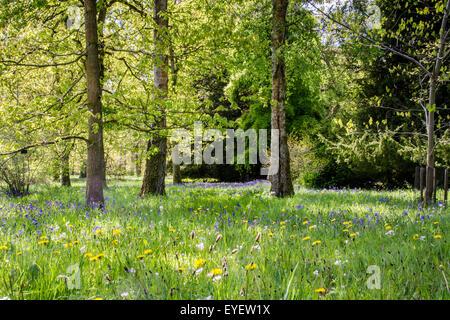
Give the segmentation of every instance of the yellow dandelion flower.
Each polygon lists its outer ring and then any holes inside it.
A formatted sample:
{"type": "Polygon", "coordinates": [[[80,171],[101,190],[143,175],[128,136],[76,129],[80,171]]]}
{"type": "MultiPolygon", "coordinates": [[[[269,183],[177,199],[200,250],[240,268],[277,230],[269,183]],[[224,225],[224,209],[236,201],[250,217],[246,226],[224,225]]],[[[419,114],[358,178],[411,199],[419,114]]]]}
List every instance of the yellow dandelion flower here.
{"type": "Polygon", "coordinates": [[[253,263],[252,263],[250,264],[249,264],[245,267],[247,271],[248,270],[253,270],[258,268],[257,264],[253,263]]]}
{"type": "Polygon", "coordinates": [[[281,229],[285,229],[287,227],[284,225],[279,228],[281,229]]]}
{"type": "Polygon", "coordinates": [[[280,224],[281,225],[285,225],[287,223],[285,221],[281,221],[280,224]]]}
{"type": "Polygon", "coordinates": [[[344,229],[343,232],[349,232],[349,230],[348,229],[344,229]]]}
{"type": "Polygon", "coordinates": [[[350,223],[350,221],[347,221],[342,223],[345,225],[349,225],[350,223]]]}
{"type": "Polygon", "coordinates": [[[8,247],[6,246],[0,246],[0,250],[8,250],[8,247]]]}
{"type": "Polygon", "coordinates": [[[206,262],[206,260],[204,259],[197,259],[199,260],[195,261],[194,265],[197,269],[198,268],[205,264],[206,262]]]}
{"type": "Polygon", "coordinates": [[[440,235],[434,235],[433,237],[437,239],[441,239],[443,237],[440,235]]]}
{"type": "Polygon", "coordinates": [[[305,236],[302,240],[304,241],[312,239],[308,236],[306,238],[305,236]]]}
{"type": "Polygon", "coordinates": [[[56,255],[60,255],[61,254],[60,251],[56,251],[54,252],[56,255]]]}
{"type": "Polygon", "coordinates": [[[273,233],[269,232],[268,235],[270,237],[274,236],[273,235],[273,233]]]}
{"type": "Polygon", "coordinates": [[[40,237],[40,240],[47,240],[48,239],[47,236],[44,235],[40,237]]]}
{"type": "Polygon", "coordinates": [[[186,269],[184,267],[180,267],[176,270],[180,271],[178,272],[182,272],[186,269]]]}
{"type": "Polygon", "coordinates": [[[150,254],[152,251],[151,249],[147,249],[149,250],[145,250],[144,253],[146,255],[150,254]]]}
{"type": "Polygon", "coordinates": [[[316,228],[316,225],[313,225],[308,228],[311,230],[316,228]]]}
{"type": "Polygon", "coordinates": [[[119,241],[116,239],[112,241],[113,243],[113,244],[117,245],[119,241]]]}
{"type": "Polygon", "coordinates": [[[321,241],[314,241],[312,244],[313,246],[321,243],[321,241]]]}
{"type": "Polygon", "coordinates": [[[315,289],[316,294],[317,293],[324,294],[326,293],[326,289],[324,288],[318,288],[320,289],[315,289]]]}
{"type": "Polygon", "coordinates": [[[98,255],[91,258],[90,257],[90,261],[95,261],[99,260],[104,257],[104,254],[98,254],[98,255]]]}
{"type": "Polygon", "coordinates": [[[334,217],[331,221],[331,222],[335,222],[336,220],[334,217]]]}
{"type": "Polygon", "coordinates": [[[96,230],[96,234],[101,234],[103,231],[101,229],[97,229],[99,230],[96,230]]]}
{"type": "Polygon", "coordinates": [[[144,255],[138,255],[137,257],[138,259],[142,259],[146,256],[144,255]]]}
{"type": "Polygon", "coordinates": [[[356,233],[352,233],[351,232],[350,237],[355,237],[356,235],[356,233]]]}
{"type": "Polygon", "coordinates": [[[23,252],[18,252],[16,253],[18,256],[23,255],[23,252]]]}
{"type": "Polygon", "coordinates": [[[169,232],[174,233],[176,232],[175,229],[170,229],[169,232]]]}
{"type": "Polygon", "coordinates": [[[309,223],[308,221],[304,221],[303,224],[304,225],[310,224],[309,223]]]}
{"type": "Polygon", "coordinates": [[[48,240],[45,240],[38,242],[38,245],[48,244],[50,242],[48,240]]]}
{"type": "Polygon", "coordinates": [[[72,243],[67,243],[63,246],[66,248],[72,247],[73,246],[72,243]]]}
{"type": "Polygon", "coordinates": [[[414,240],[417,240],[419,236],[418,234],[415,234],[413,237],[414,240]]]}
{"type": "Polygon", "coordinates": [[[73,242],[74,245],[78,245],[80,242],[77,240],[73,242]]]}
{"type": "Polygon", "coordinates": [[[390,226],[386,226],[386,230],[389,230],[393,228],[390,226]]]}
{"type": "Polygon", "coordinates": [[[212,270],[211,269],[211,274],[215,276],[222,274],[222,269],[217,268],[212,270]]]}
{"type": "Polygon", "coordinates": [[[92,254],[91,253],[87,253],[83,256],[86,258],[92,257],[92,254]]]}
{"type": "Polygon", "coordinates": [[[132,230],[134,228],[132,226],[128,226],[127,228],[128,230],[132,230]]]}
{"type": "Polygon", "coordinates": [[[120,234],[121,232],[122,231],[118,229],[114,229],[116,230],[113,230],[113,236],[116,236],[120,234]]]}
{"type": "Polygon", "coordinates": [[[290,235],[291,240],[292,239],[295,238],[295,235],[290,235]]]}

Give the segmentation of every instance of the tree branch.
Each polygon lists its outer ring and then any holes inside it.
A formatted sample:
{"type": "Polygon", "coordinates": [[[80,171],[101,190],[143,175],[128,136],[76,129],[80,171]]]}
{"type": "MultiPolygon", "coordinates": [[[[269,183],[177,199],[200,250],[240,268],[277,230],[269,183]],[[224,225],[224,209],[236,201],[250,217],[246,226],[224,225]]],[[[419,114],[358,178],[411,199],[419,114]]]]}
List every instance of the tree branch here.
{"type": "Polygon", "coordinates": [[[45,146],[58,144],[61,141],[72,140],[76,139],[84,141],[88,144],[89,140],[83,137],[79,136],[65,136],[67,137],[62,137],[57,141],[52,141],[50,142],[44,141],[30,145],[24,147],[13,151],[8,152],[0,153],[0,156],[4,156],[11,155],[24,151],[35,148],[45,146]]]}

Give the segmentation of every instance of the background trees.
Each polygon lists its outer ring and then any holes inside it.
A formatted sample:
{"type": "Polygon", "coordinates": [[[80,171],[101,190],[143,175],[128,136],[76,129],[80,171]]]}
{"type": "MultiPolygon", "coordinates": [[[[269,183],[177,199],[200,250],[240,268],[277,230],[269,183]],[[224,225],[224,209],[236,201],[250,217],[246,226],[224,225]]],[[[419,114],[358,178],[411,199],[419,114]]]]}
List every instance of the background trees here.
{"type": "MultiPolygon", "coordinates": [[[[168,137],[177,128],[192,129],[195,121],[201,120],[205,128],[265,129],[280,128],[281,157],[280,176],[272,176],[273,190],[277,195],[290,195],[293,190],[289,177],[293,172],[295,181],[306,186],[403,187],[413,179],[415,164],[428,164],[428,181],[432,168],[449,164],[448,64],[449,49],[448,2],[435,0],[424,3],[411,0],[383,1],[348,1],[342,6],[322,6],[320,1],[283,1],[229,0],[211,1],[190,0],[180,1],[49,1],[5,1],[0,15],[0,103],[1,107],[0,152],[3,158],[23,150],[52,160],[43,165],[33,160],[29,164],[45,176],[60,176],[62,185],[70,184],[68,172],[87,170],[87,201],[102,205],[106,176],[125,174],[131,166],[140,177],[141,164],[146,163],[141,194],[164,194],[166,163],[170,163],[168,137]],[[380,11],[380,24],[374,29],[372,23],[370,4],[376,4],[380,11]],[[73,21],[73,12],[82,13],[78,25],[73,21]]],[[[241,180],[259,178],[260,165],[233,165],[173,166],[175,183],[182,177],[208,177],[223,180],[241,180]]]]}

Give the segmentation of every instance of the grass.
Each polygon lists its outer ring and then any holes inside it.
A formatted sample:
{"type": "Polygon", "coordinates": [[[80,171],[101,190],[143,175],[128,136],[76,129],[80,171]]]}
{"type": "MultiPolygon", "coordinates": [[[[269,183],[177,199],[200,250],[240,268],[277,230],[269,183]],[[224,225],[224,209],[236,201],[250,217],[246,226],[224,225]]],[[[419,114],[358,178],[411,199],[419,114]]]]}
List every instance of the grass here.
{"type": "Polygon", "coordinates": [[[194,183],[183,186],[167,186],[167,197],[138,198],[139,184],[137,180],[113,181],[106,191],[106,208],[104,212],[84,206],[84,181],[76,180],[72,188],[61,189],[55,186],[40,187],[35,193],[23,198],[0,198],[0,298],[21,299],[307,299],[450,299],[450,293],[446,283],[450,269],[448,236],[450,227],[449,210],[441,204],[424,209],[417,204],[417,194],[411,191],[323,190],[299,189],[292,199],[270,199],[268,185],[259,183],[233,184],[194,183]],[[371,270],[379,271],[379,289],[370,289],[367,285],[376,275],[371,270]]]}

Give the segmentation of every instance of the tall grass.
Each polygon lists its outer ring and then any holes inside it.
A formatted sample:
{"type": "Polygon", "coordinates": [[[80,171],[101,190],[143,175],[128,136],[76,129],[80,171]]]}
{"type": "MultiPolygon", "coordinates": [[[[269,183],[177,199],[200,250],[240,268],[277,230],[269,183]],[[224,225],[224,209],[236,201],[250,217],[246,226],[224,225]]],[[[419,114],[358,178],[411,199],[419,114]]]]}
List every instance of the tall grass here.
{"type": "Polygon", "coordinates": [[[298,189],[294,198],[276,199],[270,197],[267,183],[234,184],[194,183],[183,186],[168,186],[167,197],[138,198],[139,180],[111,182],[106,192],[106,210],[85,207],[83,181],[75,181],[74,188],[42,187],[29,196],[15,199],[2,196],[0,202],[0,298],[21,299],[330,299],[450,299],[450,293],[444,278],[450,276],[449,225],[449,209],[440,204],[425,209],[418,205],[417,194],[411,191],[321,190],[298,189]],[[369,266],[378,266],[380,271],[380,289],[369,288],[366,283],[374,275],[368,273],[369,266]]]}

